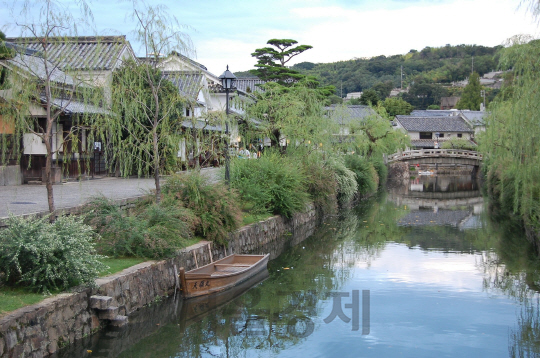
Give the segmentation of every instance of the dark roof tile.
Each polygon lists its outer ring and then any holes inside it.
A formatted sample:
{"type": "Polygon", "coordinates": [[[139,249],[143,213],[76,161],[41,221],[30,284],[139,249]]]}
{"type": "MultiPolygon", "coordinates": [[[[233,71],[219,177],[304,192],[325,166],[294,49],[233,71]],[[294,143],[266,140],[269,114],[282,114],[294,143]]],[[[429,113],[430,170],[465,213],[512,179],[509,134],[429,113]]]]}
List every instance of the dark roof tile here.
{"type": "Polygon", "coordinates": [[[410,132],[474,132],[464,119],[458,116],[446,117],[416,117],[412,116],[398,115],[396,119],[404,129],[410,132]]]}

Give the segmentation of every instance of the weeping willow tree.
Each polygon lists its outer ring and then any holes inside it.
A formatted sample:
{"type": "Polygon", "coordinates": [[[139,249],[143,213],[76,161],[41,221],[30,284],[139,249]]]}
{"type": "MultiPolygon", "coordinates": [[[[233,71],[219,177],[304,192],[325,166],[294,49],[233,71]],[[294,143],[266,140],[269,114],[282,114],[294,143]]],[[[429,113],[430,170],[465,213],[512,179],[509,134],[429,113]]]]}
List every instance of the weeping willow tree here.
{"type": "Polygon", "coordinates": [[[540,40],[532,40],[528,37],[518,36],[509,40],[506,48],[502,51],[501,60],[501,66],[506,69],[512,69],[513,75],[500,97],[490,106],[491,114],[487,120],[485,133],[481,138],[481,149],[485,155],[484,160],[488,175],[488,183],[490,195],[499,203],[503,211],[512,212],[522,219],[528,229],[537,237],[540,232],[540,165],[540,93],[537,88],[540,81],[540,40]]]}
{"type": "Polygon", "coordinates": [[[370,107],[365,107],[364,116],[353,115],[353,111],[345,105],[338,105],[331,111],[330,116],[334,122],[339,123],[341,140],[341,150],[348,152],[354,152],[369,159],[373,157],[382,157],[382,153],[394,153],[399,149],[403,149],[410,144],[410,138],[403,132],[393,128],[388,118],[385,108],[381,105],[374,108],[370,107]]]}
{"type": "MultiPolygon", "coordinates": [[[[57,1],[48,0],[36,1],[25,0],[13,3],[12,18],[18,20],[13,26],[20,30],[20,37],[15,40],[16,44],[11,44],[11,56],[5,56],[1,62],[3,82],[1,93],[2,101],[2,121],[12,132],[14,140],[10,149],[14,149],[11,155],[21,155],[21,148],[18,144],[22,139],[25,154],[32,154],[35,147],[40,147],[39,154],[45,155],[44,178],[46,186],[49,211],[54,212],[55,208],[53,192],[53,166],[57,165],[61,155],[64,159],[71,152],[77,152],[80,145],[80,133],[79,118],[72,120],[67,128],[62,128],[65,119],[72,114],[70,106],[74,101],[84,105],[93,97],[93,90],[75,77],[60,70],[60,63],[67,57],[53,53],[52,44],[63,43],[68,35],[76,35],[79,26],[88,24],[92,19],[92,13],[86,2],[82,0],[74,2],[80,11],[80,18],[76,18],[64,5],[57,1]],[[27,48],[36,43],[40,45],[36,51],[27,48]]],[[[3,145],[3,153],[8,148],[3,145]]]]}
{"type": "Polygon", "coordinates": [[[272,147],[285,146],[292,143],[294,147],[302,145],[312,148],[324,148],[329,151],[333,135],[338,127],[324,114],[324,100],[318,91],[305,85],[301,82],[291,87],[284,87],[272,81],[262,85],[263,91],[254,93],[257,101],[246,108],[247,121],[254,118],[261,124],[257,124],[251,134],[255,136],[270,138],[272,147]]]}
{"type": "Polygon", "coordinates": [[[110,144],[110,154],[124,177],[135,173],[139,175],[151,174],[154,178],[156,202],[160,202],[161,192],[160,175],[167,162],[178,150],[182,108],[186,104],[186,100],[172,83],[170,77],[163,76],[160,70],[166,58],[162,54],[179,53],[190,54],[192,48],[189,36],[180,30],[181,26],[176,18],[170,14],[165,6],[151,6],[134,0],[131,18],[136,24],[135,36],[144,49],[145,57],[140,63],[128,63],[113,75],[112,106],[115,116],[98,124],[101,134],[110,144]]]}

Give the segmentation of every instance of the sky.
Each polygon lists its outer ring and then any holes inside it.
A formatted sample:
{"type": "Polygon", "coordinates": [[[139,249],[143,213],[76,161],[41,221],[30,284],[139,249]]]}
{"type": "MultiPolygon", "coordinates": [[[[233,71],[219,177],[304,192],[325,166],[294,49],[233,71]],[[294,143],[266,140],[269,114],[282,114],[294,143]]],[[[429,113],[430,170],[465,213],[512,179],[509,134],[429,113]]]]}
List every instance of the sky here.
{"type": "MultiPolygon", "coordinates": [[[[520,34],[528,34],[538,38],[540,30],[527,8],[527,4],[537,0],[321,0],[197,0],[161,1],[168,8],[167,13],[175,16],[183,26],[182,31],[192,40],[194,51],[191,57],[208,68],[213,74],[220,75],[228,65],[232,72],[252,69],[257,60],[250,55],[254,50],[265,46],[268,39],[279,38],[295,39],[300,44],[312,45],[313,49],[307,51],[294,58],[289,64],[301,62],[325,63],[383,55],[405,54],[412,49],[420,50],[427,46],[440,47],[445,45],[472,44],[491,46],[503,44],[510,37],[520,34]]],[[[131,33],[134,29],[134,21],[125,18],[132,8],[130,1],[98,0],[87,0],[94,16],[94,25],[99,35],[127,35],[137,55],[145,55],[131,33]]],[[[24,0],[15,0],[0,6],[0,28],[9,36],[18,36],[21,30],[13,24],[22,21],[17,10],[11,14],[8,9],[12,6],[20,7],[24,0]]],[[[84,35],[95,35],[90,29],[84,35]]],[[[151,0],[152,5],[159,3],[151,0]]]]}

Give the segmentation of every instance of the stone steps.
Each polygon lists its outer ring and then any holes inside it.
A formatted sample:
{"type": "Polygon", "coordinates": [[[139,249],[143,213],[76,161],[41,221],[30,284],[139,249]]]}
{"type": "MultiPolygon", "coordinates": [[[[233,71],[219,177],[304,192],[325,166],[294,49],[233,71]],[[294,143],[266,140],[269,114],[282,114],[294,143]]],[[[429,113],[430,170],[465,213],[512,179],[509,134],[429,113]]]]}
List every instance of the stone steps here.
{"type": "Polygon", "coordinates": [[[115,306],[111,306],[113,298],[109,296],[101,296],[95,295],[90,297],[90,308],[96,310],[97,315],[100,320],[105,320],[109,321],[108,324],[114,327],[122,327],[128,323],[128,317],[123,315],[118,315],[119,308],[115,306]]]}

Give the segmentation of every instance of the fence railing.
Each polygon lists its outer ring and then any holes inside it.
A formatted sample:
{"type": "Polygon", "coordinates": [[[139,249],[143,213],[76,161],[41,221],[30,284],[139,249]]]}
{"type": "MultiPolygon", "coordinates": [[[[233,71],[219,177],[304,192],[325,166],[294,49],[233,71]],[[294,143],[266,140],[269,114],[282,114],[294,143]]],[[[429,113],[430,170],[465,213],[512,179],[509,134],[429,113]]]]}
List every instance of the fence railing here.
{"type": "Polygon", "coordinates": [[[438,157],[466,158],[481,161],[483,158],[482,154],[476,151],[465,150],[455,149],[423,149],[419,150],[411,150],[407,151],[399,152],[392,154],[387,157],[387,163],[398,161],[421,158],[438,157]]]}

